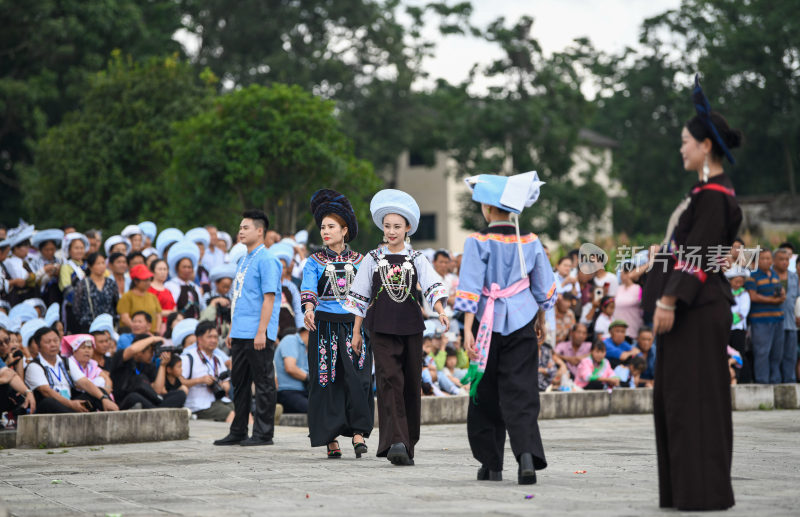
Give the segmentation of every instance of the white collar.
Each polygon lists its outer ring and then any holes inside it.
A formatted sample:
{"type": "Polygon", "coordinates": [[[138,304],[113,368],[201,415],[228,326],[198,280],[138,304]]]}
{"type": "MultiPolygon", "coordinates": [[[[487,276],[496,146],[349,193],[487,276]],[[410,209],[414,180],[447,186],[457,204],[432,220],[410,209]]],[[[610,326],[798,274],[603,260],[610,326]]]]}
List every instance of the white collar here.
{"type": "Polygon", "coordinates": [[[48,365],[55,368],[56,367],[62,362],[60,355],[56,355],[56,361],[55,363],[51,363],[45,359],[41,353],[40,352],[38,357],[40,361],[44,364],[48,365]]]}

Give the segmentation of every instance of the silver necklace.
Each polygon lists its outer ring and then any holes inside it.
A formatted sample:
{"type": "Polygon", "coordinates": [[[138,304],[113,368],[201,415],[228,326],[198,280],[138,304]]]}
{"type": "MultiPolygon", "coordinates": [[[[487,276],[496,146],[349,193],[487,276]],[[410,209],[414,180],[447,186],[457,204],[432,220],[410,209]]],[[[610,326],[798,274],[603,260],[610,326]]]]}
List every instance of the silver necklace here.
{"type": "Polygon", "coordinates": [[[410,296],[414,271],[410,256],[406,254],[404,262],[400,265],[391,265],[386,258],[384,252],[378,256],[379,260],[377,266],[382,285],[391,299],[397,303],[403,303],[410,296]]]}
{"type": "Polygon", "coordinates": [[[237,301],[241,296],[243,290],[245,278],[250,265],[255,259],[258,254],[264,249],[264,245],[262,243],[255,251],[249,261],[248,260],[243,271],[239,267],[235,276],[232,288],[233,294],[231,302],[231,318],[233,318],[235,311],[237,301]]]}
{"type": "Polygon", "coordinates": [[[327,279],[327,282],[334,297],[341,305],[346,301],[346,299],[356,275],[354,265],[348,261],[344,265],[344,278],[337,278],[336,271],[336,267],[332,264],[328,264],[325,269],[325,275],[327,279]],[[341,284],[338,282],[342,280],[341,284]]]}

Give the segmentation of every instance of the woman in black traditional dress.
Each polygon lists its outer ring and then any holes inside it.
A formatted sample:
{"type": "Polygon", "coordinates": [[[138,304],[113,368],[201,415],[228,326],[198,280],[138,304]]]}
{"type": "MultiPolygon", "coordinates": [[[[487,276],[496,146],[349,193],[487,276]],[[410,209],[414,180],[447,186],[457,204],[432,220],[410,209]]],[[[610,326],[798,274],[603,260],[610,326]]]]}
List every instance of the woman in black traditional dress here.
{"type": "Polygon", "coordinates": [[[722,161],[724,157],[735,163],[729,149],[740,146],[742,133],[731,129],[722,115],[712,112],[696,78],[693,100],[698,114],[683,127],[681,153],[685,170],[698,172],[698,181],[672,214],[660,253],[666,260],[655,260],[645,288],[645,310],[654,310],[654,328],[658,336],[654,398],[654,409],[658,462],[660,506],[689,510],[721,510],[735,505],[730,475],[732,453],[732,433],[730,383],[726,351],[732,319],[730,308],[733,302],[730,286],[722,271],[727,251],[735,239],[742,217],[731,181],[723,170],[722,161]]]}
{"type": "Polygon", "coordinates": [[[310,333],[308,345],[309,387],[308,413],[309,433],[312,447],[327,445],[327,458],[340,458],[342,454],[337,439],[338,435],[352,437],[352,444],[357,458],[368,451],[365,439],[369,437],[374,421],[374,401],[372,391],[372,352],[367,345],[355,351],[352,345],[354,316],[342,308],[363,256],[345,244],[357,236],[358,228],[356,218],[350,203],[344,195],[330,189],[321,189],[311,197],[311,211],[320,230],[325,248],[309,257],[304,268],[300,298],[305,311],[304,324],[310,333]]]}

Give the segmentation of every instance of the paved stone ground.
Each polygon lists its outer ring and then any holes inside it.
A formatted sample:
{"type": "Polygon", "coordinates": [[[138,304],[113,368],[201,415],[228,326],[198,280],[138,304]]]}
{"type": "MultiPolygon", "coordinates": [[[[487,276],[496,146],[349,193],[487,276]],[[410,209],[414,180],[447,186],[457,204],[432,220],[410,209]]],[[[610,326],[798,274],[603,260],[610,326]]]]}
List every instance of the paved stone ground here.
{"type": "MultiPolygon", "coordinates": [[[[150,515],[169,514],[192,515],[390,515],[395,514],[440,515],[510,515],[514,514],[639,515],[676,514],[658,509],[652,416],[644,415],[582,419],[542,421],[541,426],[550,467],[539,473],[539,485],[517,486],[514,459],[507,447],[505,479],[502,483],[475,482],[476,463],[470,456],[464,425],[424,426],[415,467],[395,467],[371,454],[357,461],[348,446],[342,460],[326,460],[323,449],[308,448],[305,428],[278,427],[275,447],[212,447],[211,440],[226,434],[224,424],[192,422],[189,441],[46,450],[0,450],[0,494],[11,516],[94,514],[150,515]]],[[[735,444],[733,475],[737,506],[725,515],[796,515],[800,506],[800,447],[798,443],[800,411],[734,412],[735,444]]],[[[377,446],[377,436],[372,436],[370,447],[377,446]]]]}

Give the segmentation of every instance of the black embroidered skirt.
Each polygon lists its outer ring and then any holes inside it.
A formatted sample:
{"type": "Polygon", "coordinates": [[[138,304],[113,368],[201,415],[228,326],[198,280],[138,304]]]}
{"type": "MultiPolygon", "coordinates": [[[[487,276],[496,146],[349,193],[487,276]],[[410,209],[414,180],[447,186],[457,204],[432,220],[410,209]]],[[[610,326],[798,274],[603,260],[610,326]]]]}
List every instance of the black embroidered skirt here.
{"type": "Polygon", "coordinates": [[[353,314],[336,314],[317,311],[315,315],[316,330],[310,334],[308,346],[309,386],[308,416],[309,434],[312,446],[324,446],[339,436],[351,437],[355,434],[362,434],[365,438],[369,436],[374,422],[374,402],[372,384],[372,350],[366,338],[360,355],[355,354],[350,345],[354,319],[353,314]]]}

